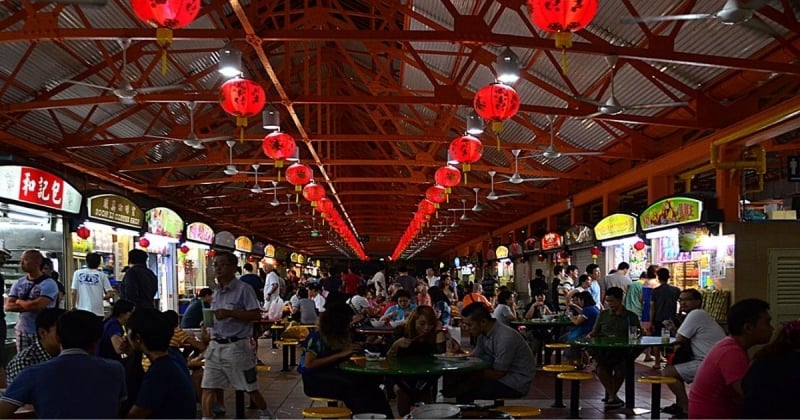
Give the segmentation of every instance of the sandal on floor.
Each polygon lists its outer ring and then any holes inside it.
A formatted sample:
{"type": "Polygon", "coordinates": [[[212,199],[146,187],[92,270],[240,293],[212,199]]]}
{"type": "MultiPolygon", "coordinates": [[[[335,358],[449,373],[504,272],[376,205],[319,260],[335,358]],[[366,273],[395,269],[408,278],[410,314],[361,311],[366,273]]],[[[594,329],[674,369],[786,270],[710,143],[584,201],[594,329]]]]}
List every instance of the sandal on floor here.
{"type": "Polygon", "coordinates": [[[673,404],[662,408],[661,411],[668,414],[677,415],[684,414],[684,412],[682,408],[676,404],[673,404]]]}

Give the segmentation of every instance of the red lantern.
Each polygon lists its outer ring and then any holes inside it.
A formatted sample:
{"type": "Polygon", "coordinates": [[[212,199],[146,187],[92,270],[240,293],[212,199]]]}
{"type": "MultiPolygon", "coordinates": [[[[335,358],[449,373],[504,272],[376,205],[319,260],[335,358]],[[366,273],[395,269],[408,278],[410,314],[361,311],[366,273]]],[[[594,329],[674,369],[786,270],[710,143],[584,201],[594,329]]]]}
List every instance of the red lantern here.
{"type": "Polygon", "coordinates": [[[311,202],[311,206],[315,208],[318,204],[318,200],[322,199],[326,194],[325,188],[319,184],[313,183],[309,183],[304,187],[302,192],[303,196],[306,200],[311,202]]]}
{"type": "Polygon", "coordinates": [[[247,127],[247,118],[255,116],[259,114],[264,106],[266,98],[263,88],[258,84],[247,79],[237,77],[224,82],[220,90],[219,101],[224,111],[232,116],[236,117],[236,126],[240,128],[240,141],[243,141],[244,128],[247,127]]]}
{"type": "Polygon", "coordinates": [[[158,1],[146,0],[131,0],[131,6],[134,13],[140,20],[147,24],[158,28],[156,34],[157,42],[162,50],[162,56],[161,71],[164,76],[167,68],[166,53],[166,49],[172,41],[172,29],[182,28],[194,21],[200,9],[200,0],[162,0],[158,1]]]}
{"type": "Polygon", "coordinates": [[[190,249],[188,245],[184,244],[182,245],[181,245],[179,249],[181,253],[186,254],[190,251],[190,249]]]}
{"type": "Polygon", "coordinates": [[[320,199],[319,198],[317,205],[317,210],[318,210],[322,213],[323,217],[327,214],[329,214],[333,211],[334,207],[334,206],[333,202],[329,199],[325,197],[324,197],[320,199]]]}
{"type": "Polygon", "coordinates": [[[440,203],[444,203],[447,197],[447,192],[445,188],[439,185],[435,185],[428,188],[425,193],[426,199],[434,203],[438,209],[440,203]]]}
{"type": "Polygon", "coordinates": [[[147,237],[143,237],[139,239],[138,243],[140,247],[145,248],[149,247],[150,243],[149,239],[145,238],[147,237]]]}
{"type": "Polygon", "coordinates": [[[470,172],[470,164],[479,161],[482,155],[483,146],[480,140],[470,135],[463,135],[452,140],[448,149],[453,158],[462,164],[462,168],[465,175],[464,179],[466,185],[466,172],[470,172]]]}
{"type": "Polygon", "coordinates": [[[215,256],[216,252],[216,251],[212,249],[207,252],[207,256],[210,258],[213,258],[215,256]]]}
{"type": "Polygon", "coordinates": [[[81,239],[85,240],[89,238],[91,234],[91,232],[88,228],[83,225],[80,225],[76,230],[76,235],[81,239]]]}
{"type": "Polygon", "coordinates": [[[436,210],[435,204],[427,199],[423,199],[418,205],[418,212],[424,215],[429,215],[433,214],[436,210]]]}
{"type": "Polygon", "coordinates": [[[566,48],[570,48],[572,44],[572,33],[582,29],[591,22],[597,12],[598,0],[563,0],[559,1],[545,0],[527,0],[530,18],[537,27],[544,31],[554,33],[556,48],[562,48],[562,71],[566,74],[566,48]]]}
{"type": "Polygon", "coordinates": [[[546,260],[546,255],[543,253],[539,253],[537,256],[537,260],[540,262],[542,262],[546,260]]]}
{"type": "Polygon", "coordinates": [[[434,178],[436,183],[444,187],[448,195],[446,200],[449,202],[449,195],[451,192],[451,188],[458,185],[461,180],[461,173],[458,169],[448,165],[446,165],[436,170],[434,178]]]}
{"type": "Polygon", "coordinates": [[[644,249],[646,245],[644,241],[640,240],[635,243],[634,244],[633,246],[635,250],[640,251],[644,249]]]}
{"type": "Polygon", "coordinates": [[[601,253],[601,251],[599,247],[595,246],[593,246],[590,251],[592,256],[596,257],[597,256],[601,253]]]}
{"type": "MultiPolygon", "coordinates": [[[[279,132],[274,132],[264,137],[262,144],[262,148],[266,156],[267,156],[275,160],[275,167],[279,169],[283,167],[284,160],[291,157],[295,154],[297,147],[295,140],[293,137],[287,134],[279,132]]],[[[281,181],[280,170],[278,169],[277,180],[281,181]]]]}
{"type": "Polygon", "coordinates": [[[520,99],[518,94],[512,87],[499,83],[494,83],[480,89],[475,95],[473,101],[473,105],[476,112],[481,117],[486,120],[493,122],[493,131],[499,132],[502,127],[502,121],[511,118],[518,112],[520,105],[520,99]]]}
{"type": "Polygon", "coordinates": [[[303,185],[308,184],[311,180],[313,173],[311,169],[307,166],[303,164],[298,163],[294,163],[286,169],[286,177],[287,181],[295,186],[295,191],[298,192],[302,191],[303,185]]]}

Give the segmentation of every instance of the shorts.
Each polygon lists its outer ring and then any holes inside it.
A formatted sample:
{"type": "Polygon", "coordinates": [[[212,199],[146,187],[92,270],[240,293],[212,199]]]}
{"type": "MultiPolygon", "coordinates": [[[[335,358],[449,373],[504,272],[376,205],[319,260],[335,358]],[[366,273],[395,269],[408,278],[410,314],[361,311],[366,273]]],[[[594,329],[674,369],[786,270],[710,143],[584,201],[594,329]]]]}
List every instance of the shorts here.
{"type": "Polygon", "coordinates": [[[678,373],[683,381],[688,384],[693,382],[696,374],[702,361],[698,360],[692,360],[687,362],[675,365],[672,366],[678,373]]]}
{"type": "Polygon", "coordinates": [[[248,339],[241,339],[233,343],[221,344],[211,340],[205,355],[205,365],[201,388],[206,389],[225,389],[230,385],[236,390],[248,392],[258,391],[258,386],[255,355],[248,339]]]}

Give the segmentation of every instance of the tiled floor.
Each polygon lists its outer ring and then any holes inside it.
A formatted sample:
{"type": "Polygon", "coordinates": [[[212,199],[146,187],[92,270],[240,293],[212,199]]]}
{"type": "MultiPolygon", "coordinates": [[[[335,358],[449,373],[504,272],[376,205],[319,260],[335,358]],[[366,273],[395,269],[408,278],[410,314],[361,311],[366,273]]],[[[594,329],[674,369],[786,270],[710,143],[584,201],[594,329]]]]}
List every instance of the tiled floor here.
{"type": "MultiPolygon", "coordinates": [[[[294,418],[301,418],[301,410],[310,405],[310,399],[304,395],[301,377],[294,369],[289,372],[281,372],[282,354],[280,349],[272,349],[270,339],[260,339],[259,357],[271,368],[269,372],[259,372],[260,389],[268,404],[269,409],[281,419],[294,418]]],[[[558,409],[550,408],[553,401],[554,389],[553,374],[539,371],[535,377],[533,386],[525,399],[510,401],[508,405],[527,405],[539,407],[543,410],[542,418],[568,418],[569,408],[558,409]]],[[[604,391],[598,380],[581,382],[581,406],[580,417],[585,418],[649,418],[649,413],[638,416],[622,411],[605,412],[601,400],[604,396],[604,391]]],[[[651,389],[650,385],[636,383],[636,407],[650,408],[651,389]]],[[[234,410],[234,393],[230,389],[225,393],[227,414],[217,418],[233,418],[234,410]]],[[[637,376],[659,374],[651,368],[652,364],[637,363],[637,376]]],[[[665,385],[662,389],[661,407],[674,403],[674,397],[665,385]]],[[[564,383],[564,402],[569,407],[569,383],[564,383]]],[[[257,410],[245,410],[246,418],[258,418],[257,410]]],[[[619,395],[624,400],[624,383],[619,395]]],[[[665,419],[670,415],[663,415],[665,419]]]]}

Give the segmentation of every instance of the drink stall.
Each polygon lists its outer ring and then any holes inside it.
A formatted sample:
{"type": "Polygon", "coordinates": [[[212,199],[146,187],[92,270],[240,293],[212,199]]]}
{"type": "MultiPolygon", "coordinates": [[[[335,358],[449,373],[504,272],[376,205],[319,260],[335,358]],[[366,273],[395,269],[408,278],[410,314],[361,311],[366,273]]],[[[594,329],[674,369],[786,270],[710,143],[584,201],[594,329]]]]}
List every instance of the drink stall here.
{"type": "Polygon", "coordinates": [[[183,237],[184,220],[174,211],[165,207],[158,207],[148,210],[145,214],[146,233],[138,240],[138,245],[149,254],[148,267],[157,275],[159,288],[156,298],[160,310],[178,310],[177,257],[177,247],[183,237]]]}
{"type": "Polygon", "coordinates": [[[600,241],[605,256],[602,260],[609,269],[616,268],[620,262],[628,262],[630,266],[629,274],[634,281],[652,263],[649,254],[649,248],[638,232],[638,215],[623,213],[613,213],[598,222],[594,228],[595,238],[600,241]]]}
{"type": "Polygon", "coordinates": [[[213,229],[205,223],[201,222],[195,222],[188,225],[186,229],[186,242],[180,247],[188,252],[179,254],[178,285],[179,293],[184,295],[184,299],[191,299],[200,289],[209,285],[209,279],[214,277],[208,274],[210,267],[210,261],[208,257],[209,251],[213,243],[215,235],[213,229]]]}

